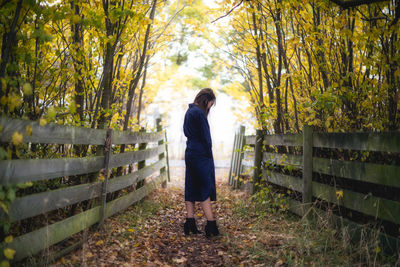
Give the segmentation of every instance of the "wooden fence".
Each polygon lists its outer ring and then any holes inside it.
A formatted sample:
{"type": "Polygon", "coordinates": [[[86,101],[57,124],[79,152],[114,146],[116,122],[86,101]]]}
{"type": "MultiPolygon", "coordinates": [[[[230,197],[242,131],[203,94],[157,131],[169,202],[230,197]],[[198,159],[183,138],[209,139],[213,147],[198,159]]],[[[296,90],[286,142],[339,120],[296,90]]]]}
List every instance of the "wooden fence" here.
{"type": "MultiPolygon", "coordinates": [[[[13,260],[18,261],[35,254],[74,235],[97,223],[101,226],[106,218],[118,212],[127,208],[144,197],[160,184],[166,185],[167,179],[169,180],[168,159],[165,140],[166,133],[162,131],[160,119],[157,120],[157,132],[137,132],[94,129],[53,124],[41,126],[36,122],[0,117],[1,133],[0,142],[10,142],[12,135],[16,132],[23,134],[23,143],[88,145],[95,146],[100,151],[100,155],[77,158],[72,157],[49,159],[20,159],[0,161],[0,185],[13,185],[26,182],[48,181],[52,179],[63,177],[67,180],[72,176],[102,172],[105,179],[71,186],[64,184],[62,188],[18,197],[11,204],[8,215],[10,220],[14,223],[75,204],[92,200],[96,205],[90,205],[88,209],[77,214],[16,237],[8,247],[17,251],[13,260]],[[110,169],[128,165],[138,162],[138,170],[133,172],[110,179],[110,169]],[[111,153],[116,145],[141,144],[138,151],[131,151],[123,153],[111,153]],[[109,195],[129,187],[131,190],[139,181],[145,185],[111,201],[109,195]],[[158,157],[154,163],[146,166],[145,161],[154,157],[158,157]],[[145,178],[150,176],[155,177],[147,182],[145,178]],[[146,144],[153,144],[152,147],[146,148],[146,144]]],[[[58,257],[74,249],[82,244],[83,240],[79,241],[56,253],[53,257],[58,257]]]]}
{"type": "Polygon", "coordinates": [[[311,127],[305,126],[302,134],[286,134],[266,135],[260,130],[256,130],[256,135],[246,137],[243,125],[235,135],[229,179],[229,184],[236,188],[243,187],[243,180],[250,177],[249,188],[253,193],[256,189],[254,185],[260,182],[267,182],[276,186],[283,192],[293,192],[288,194],[290,211],[302,216],[313,210],[317,212],[328,211],[333,206],[335,211],[332,215],[339,227],[347,226],[351,237],[355,240],[359,240],[361,233],[361,229],[373,229],[364,227],[372,224],[382,226],[379,239],[387,253],[395,253],[400,250],[400,132],[374,133],[323,133],[313,132],[311,127]],[[356,160],[351,155],[358,155],[356,160]]]}

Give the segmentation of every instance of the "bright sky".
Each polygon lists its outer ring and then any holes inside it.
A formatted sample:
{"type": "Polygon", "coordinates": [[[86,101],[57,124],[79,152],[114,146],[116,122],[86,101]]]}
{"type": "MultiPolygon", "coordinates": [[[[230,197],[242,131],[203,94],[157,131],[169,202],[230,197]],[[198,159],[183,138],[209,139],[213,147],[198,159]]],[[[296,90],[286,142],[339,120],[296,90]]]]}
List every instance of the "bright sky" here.
{"type": "MultiPolygon", "coordinates": [[[[164,121],[167,130],[170,156],[171,158],[180,159],[184,159],[184,154],[186,138],[183,133],[183,119],[189,103],[192,103],[199,89],[187,88],[183,88],[183,90],[176,90],[173,85],[167,86],[160,90],[152,103],[148,107],[146,112],[150,116],[157,117],[159,113],[164,115],[164,121]]],[[[208,86],[213,89],[216,95],[216,105],[212,107],[208,119],[210,127],[213,144],[213,149],[214,159],[230,159],[235,131],[241,126],[233,112],[236,106],[250,105],[247,101],[239,101],[235,100],[230,96],[219,91],[223,86],[216,80],[212,80],[208,86]]],[[[209,56],[216,50],[212,45],[203,39],[191,39],[188,41],[195,41],[202,49],[190,52],[186,63],[181,65],[176,72],[170,79],[177,79],[184,76],[201,78],[201,74],[197,69],[210,62],[209,56]]],[[[212,32],[212,27],[220,27],[227,23],[226,19],[222,19],[217,22],[209,25],[212,32]]],[[[214,0],[202,0],[210,7],[216,7],[214,0]]],[[[250,129],[248,121],[246,129],[246,134],[253,134],[254,130],[250,129]]],[[[210,21],[216,18],[213,14],[210,21]]]]}
{"type": "MultiPolygon", "coordinates": [[[[184,95],[178,92],[174,92],[172,88],[167,88],[160,91],[155,100],[148,108],[148,112],[152,114],[163,114],[168,116],[163,118],[165,120],[170,153],[171,158],[179,158],[183,159],[186,139],[183,133],[183,126],[184,116],[189,104],[193,102],[198,90],[186,89],[184,95]],[[168,106],[163,100],[173,98],[172,105],[167,113],[168,106]]],[[[208,117],[213,145],[213,150],[214,158],[223,159],[229,158],[232,149],[234,134],[239,125],[232,111],[234,100],[228,95],[216,91],[216,105],[211,108],[210,113],[208,117]]]]}

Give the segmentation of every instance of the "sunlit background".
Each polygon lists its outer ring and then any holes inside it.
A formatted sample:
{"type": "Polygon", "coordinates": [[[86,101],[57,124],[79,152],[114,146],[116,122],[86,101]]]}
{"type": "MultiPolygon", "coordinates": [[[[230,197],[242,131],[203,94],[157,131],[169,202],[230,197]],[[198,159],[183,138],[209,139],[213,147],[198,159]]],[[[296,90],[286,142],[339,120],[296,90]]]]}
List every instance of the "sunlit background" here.
{"type": "Polygon", "coordinates": [[[199,90],[206,87],[212,88],[217,96],[216,105],[212,107],[208,119],[211,131],[213,146],[213,154],[217,167],[227,167],[231,156],[235,133],[241,124],[246,126],[246,134],[253,134],[255,119],[251,113],[243,112],[251,107],[247,98],[240,99],[229,95],[227,85],[235,81],[241,82],[243,77],[232,75],[232,71],[226,71],[222,66],[227,60],[228,54],[221,48],[226,46],[220,38],[218,32],[228,25],[228,17],[222,18],[215,22],[210,22],[224,14],[213,10],[217,6],[214,1],[203,1],[204,9],[203,18],[207,23],[203,25],[201,29],[189,30],[190,26],[185,24],[184,19],[188,19],[183,12],[183,21],[178,25],[175,31],[183,34],[175,36],[180,40],[171,44],[169,55],[161,54],[156,55],[157,60],[152,61],[157,62],[148,68],[159,74],[149,78],[149,85],[160,86],[162,87],[155,89],[156,93],[152,102],[148,104],[143,118],[150,126],[158,116],[162,116],[163,123],[167,131],[169,158],[173,164],[183,160],[186,143],[186,138],[183,132],[183,119],[189,103],[192,103],[199,90]],[[183,33],[186,29],[187,33],[183,33]]]}

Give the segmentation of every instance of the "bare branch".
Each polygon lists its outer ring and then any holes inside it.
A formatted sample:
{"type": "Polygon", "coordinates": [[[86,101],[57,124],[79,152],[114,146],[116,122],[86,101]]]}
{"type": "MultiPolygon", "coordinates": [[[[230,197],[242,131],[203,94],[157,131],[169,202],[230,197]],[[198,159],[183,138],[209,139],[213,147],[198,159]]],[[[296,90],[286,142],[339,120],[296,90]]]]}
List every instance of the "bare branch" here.
{"type": "Polygon", "coordinates": [[[228,13],[216,19],[211,22],[212,23],[216,22],[218,20],[227,16],[232,12],[233,12],[233,10],[240,6],[243,2],[243,0],[241,0],[238,4],[231,9],[228,13]]]}

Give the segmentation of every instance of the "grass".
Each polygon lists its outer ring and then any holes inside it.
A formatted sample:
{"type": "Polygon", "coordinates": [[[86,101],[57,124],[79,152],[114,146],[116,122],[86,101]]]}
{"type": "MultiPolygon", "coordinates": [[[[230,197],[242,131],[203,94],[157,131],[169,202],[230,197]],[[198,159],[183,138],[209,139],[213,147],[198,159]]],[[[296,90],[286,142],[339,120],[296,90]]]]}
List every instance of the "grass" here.
{"type": "Polygon", "coordinates": [[[364,236],[358,243],[350,242],[348,233],[345,229],[335,229],[329,217],[320,217],[309,220],[303,219],[288,212],[270,213],[264,211],[261,206],[251,201],[247,197],[234,200],[232,212],[233,220],[244,222],[249,222],[250,227],[241,229],[241,236],[231,238],[226,241],[234,254],[238,249],[245,259],[254,261],[261,266],[384,266],[400,266],[399,255],[390,256],[383,254],[377,245],[376,231],[364,236]]]}

